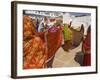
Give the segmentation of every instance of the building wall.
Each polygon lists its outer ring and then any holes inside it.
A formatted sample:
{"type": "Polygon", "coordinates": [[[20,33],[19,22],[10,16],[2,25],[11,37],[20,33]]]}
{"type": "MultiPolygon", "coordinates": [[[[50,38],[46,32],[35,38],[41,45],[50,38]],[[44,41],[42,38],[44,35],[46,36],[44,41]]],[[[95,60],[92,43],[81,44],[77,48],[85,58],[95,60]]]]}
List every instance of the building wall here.
{"type": "Polygon", "coordinates": [[[81,26],[82,23],[84,26],[85,31],[84,32],[85,36],[87,34],[87,30],[89,26],[90,24],[91,26],[91,16],[83,16],[79,17],[74,17],[74,19],[72,21],[72,25],[74,28],[75,29],[81,26]]]}

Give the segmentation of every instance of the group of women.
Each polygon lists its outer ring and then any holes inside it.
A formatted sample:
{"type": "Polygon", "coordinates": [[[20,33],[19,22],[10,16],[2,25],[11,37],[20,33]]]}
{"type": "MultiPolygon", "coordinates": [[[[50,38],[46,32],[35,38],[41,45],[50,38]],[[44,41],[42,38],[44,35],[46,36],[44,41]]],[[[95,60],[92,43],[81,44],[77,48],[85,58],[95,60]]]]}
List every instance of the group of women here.
{"type": "MultiPolygon", "coordinates": [[[[72,50],[72,46],[77,46],[80,44],[75,44],[75,39],[72,38],[76,36],[76,37],[83,36],[80,38],[80,42],[82,41],[83,43],[82,50],[84,54],[85,54],[84,59],[83,65],[85,66],[89,66],[91,62],[90,57],[91,56],[90,53],[91,53],[90,50],[90,33],[91,35],[90,27],[87,33],[86,38],[84,40],[82,39],[84,35],[83,34],[80,29],[80,33],[76,32],[75,31],[75,30],[70,27],[70,24],[65,24],[63,25],[61,20],[56,20],[54,24],[53,26],[52,24],[52,27],[47,24],[49,24],[48,21],[47,17],[44,17],[44,20],[40,22],[37,18],[37,20],[35,23],[30,16],[24,15],[23,18],[23,69],[27,69],[40,68],[52,67],[52,62],[56,52],[62,45],[62,41],[64,36],[64,43],[63,47],[65,51],[68,51],[69,46],[72,50]],[[80,34],[78,36],[74,35],[76,34],[80,34]]],[[[76,41],[77,43],[77,40],[76,41]]]]}

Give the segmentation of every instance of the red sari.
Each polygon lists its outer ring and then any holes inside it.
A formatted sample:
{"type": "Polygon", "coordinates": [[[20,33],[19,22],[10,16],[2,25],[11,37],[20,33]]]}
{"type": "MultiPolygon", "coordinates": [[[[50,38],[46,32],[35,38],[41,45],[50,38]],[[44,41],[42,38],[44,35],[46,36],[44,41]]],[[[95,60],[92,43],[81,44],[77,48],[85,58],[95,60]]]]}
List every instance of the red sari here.
{"type": "Polygon", "coordinates": [[[23,33],[23,59],[24,57],[23,62],[23,68],[26,69],[40,68],[44,68],[47,67],[48,61],[50,61],[53,57],[58,49],[61,45],[62,39],[62,33],[61,28],[60,26],[54,27],[51,28],[44,32],[36,32],[34,29],[32,24],[31,23],[31,18],[28,16],[24,16],[23,19],[24,22],[22,23],[24,23],[23,30],[24,28],[23,33]]]}
{"type": "Polygon", "coordinates": [[[48,54],[49,52],[48,57],[49,58],[50,58],[54,56],[56,52],[59,48],[61,46],[62,40],[62,30],[61,26],[55,26],[57,27],[53,27],[48,30],[47,40],[48,44],[47,42],[48,46],[48,54]]]}
{"type": "Polygon", "coordinates": [[[89,29],[91,28],[89,28],[87,34],[87,35],[84,41],[83,42],[82,48],[83,50],[84,55],[83,62],[83,66],[90,66],[91,64],[91,31],[89,29]]]}

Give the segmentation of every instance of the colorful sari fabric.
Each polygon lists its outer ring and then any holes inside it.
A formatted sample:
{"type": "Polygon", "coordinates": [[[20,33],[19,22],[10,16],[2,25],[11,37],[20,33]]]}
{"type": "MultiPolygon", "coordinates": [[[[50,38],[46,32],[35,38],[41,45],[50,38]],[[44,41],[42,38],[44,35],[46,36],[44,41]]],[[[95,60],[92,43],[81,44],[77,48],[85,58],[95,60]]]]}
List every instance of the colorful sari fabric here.
{"type": "Polygon", "coordinates": [[[23,47],[24,52],[23,50],[24,54],[24,69],[35,68],[41,68],[46,67],[45,63],[46,64],[45,62],[47,58],[46,49],[45,50],[45,45],[41,39],[39,37],[35,36],[31,39],[26,41],[25,40],[23,45],[24,49],[23,47]]]}
{"type": "Polygon", "coordinates": [[[38,68],[42,68],[46,67],[47,53],[47,49],[45,43],[44,39],[43,41],[42,39],[37,33],[33,27],[31,22],[31,18],[28,16],[24,16],[23,19],[23,69],[27,69],[38,68]]]}
{"type": "Polygon", "coordinates": [[[64,42],[63,49],[66,51],[68,51],[72,46],[73,33],[72,33],[71,29],[70,29],[68,24],[64,24],[63,33],[64,38],[64,42]]]}
{"type": "Polygon", "coordinates": [[[84,54],[83,65],[84,66],[90,66],[91,64],[91,31],[89,30],[90,28],[89,26],[88,30],[87,35],[84,41],[83,42],[82,49],[84,54]]]}
{"type": "Polygon", "coordinates": [[[62,40],[62,31],[61,26],[55,26],[57,27],[53,27],[48,30],[47,38],[48,52],[48,58],[50,58],[54,56],[56,52],[59,48],[61,46],[62,40]]]}
{"type": "Polygon", "coordinates": [[[47,67],[48,61],[50,61],[54,56],[56,52],[61,45],[62,39],[62,33],[61,28],[60,26],[54,27],[47,29],[47,31],[41,32],[37,32],[31,22],[31,18],[28,16],[24,16],[23,19],[23,39],[24,37],[23,42],[23,69],[28,69],[39,68],[43,68],[47,67]]]}
{"type": "Polygon", "coordinates": [[[72,36],[72,32],[68,26],[68,24],[64,24],[63,34],[64,36],[64,41],[71,40],[72,40],[73,34],[72,36]]]}

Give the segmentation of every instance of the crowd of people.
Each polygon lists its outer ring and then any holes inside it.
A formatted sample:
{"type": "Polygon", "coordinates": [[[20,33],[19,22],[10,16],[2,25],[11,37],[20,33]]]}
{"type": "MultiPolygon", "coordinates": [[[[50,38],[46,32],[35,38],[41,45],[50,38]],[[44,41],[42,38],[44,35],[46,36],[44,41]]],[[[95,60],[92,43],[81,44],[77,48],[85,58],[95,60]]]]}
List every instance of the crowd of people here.
{"type": "MultiPolygon", "coordinates": [[[[90,66],[91,64],[91,48],[90,41],[91,43],[91,38],[90,33],[91,35],[90,26],[87,32],[86,38],[84,40],[84,26],[82,23],[80,26],[80,30],[74,29],[71,25],[72,22],[63,24],[62,18],[49,18],[45,16],[46,17],[40,18],[32,19],[32,17],[27,15],[24,15],[23,18],[23,67],[24,69],[39,68],[43,68],[52,67],[52,63],[55,56],[56,51],[62,46],[65,51],[69,51],[69,49],[72,49],[76,47],[82,42],[82,51],[84,54],[83,66],[90,66]]],[[[67,56],[66,57],[67,59],[67,56]]]]}

